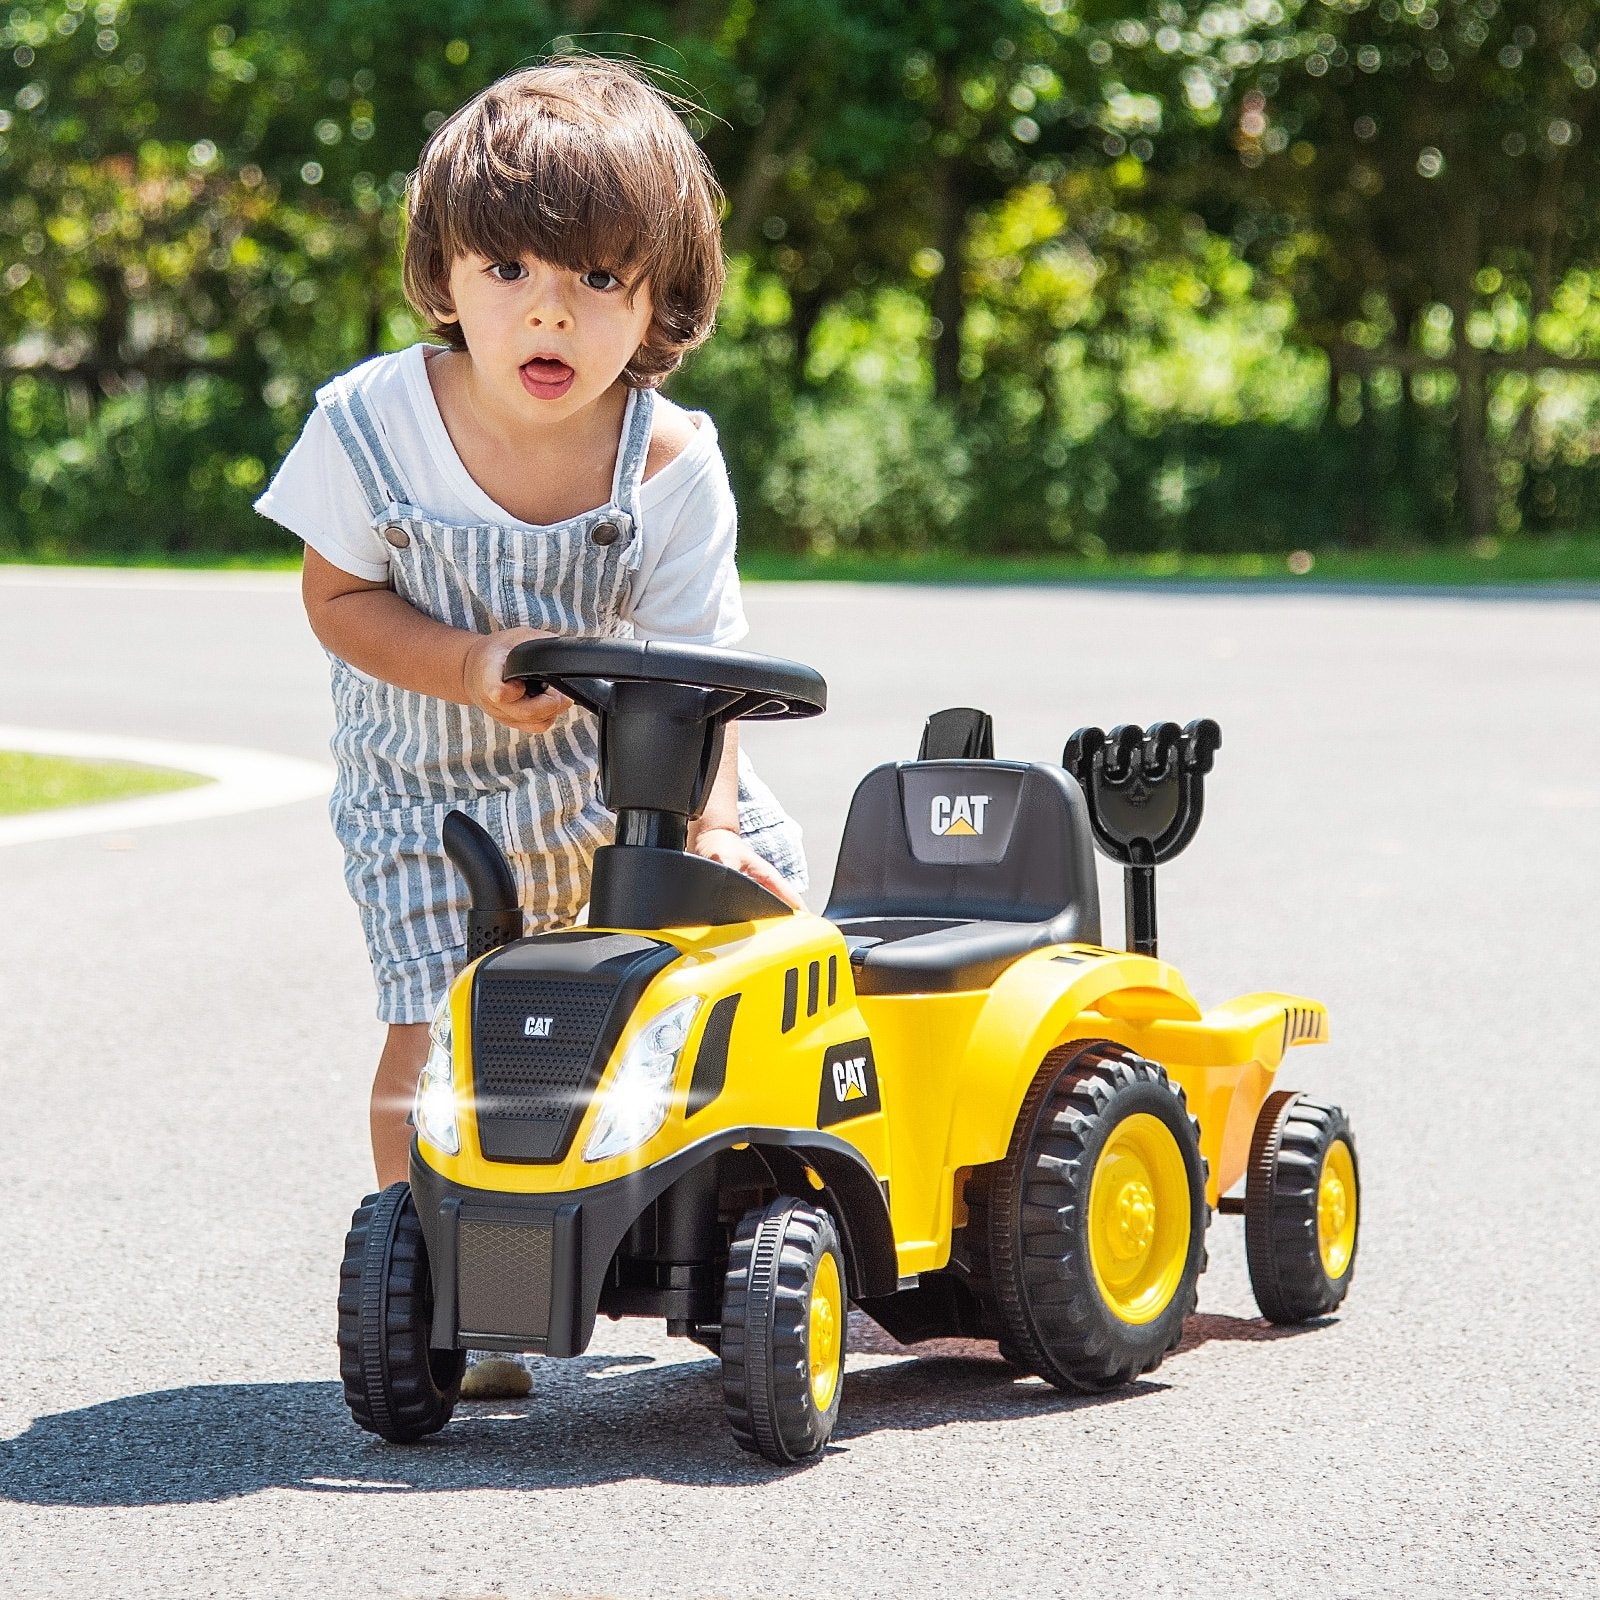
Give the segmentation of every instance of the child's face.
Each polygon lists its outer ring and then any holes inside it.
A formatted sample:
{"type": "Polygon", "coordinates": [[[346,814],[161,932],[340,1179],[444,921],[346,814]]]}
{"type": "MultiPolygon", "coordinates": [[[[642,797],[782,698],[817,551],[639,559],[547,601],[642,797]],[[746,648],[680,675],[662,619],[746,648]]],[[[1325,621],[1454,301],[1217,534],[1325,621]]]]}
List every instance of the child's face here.
{"type": "Polygon", "coordinates": [[[457,257],[450,268],[449,291],[476,378],[489,398],[509,416],[521,416],[534,423],[571,417],[609,390],[645,339],[653,315],[648,283],[624,286],[607,270],[572,271],[529,255],[516,262],[492,262],[478,256],[457,257]]]}

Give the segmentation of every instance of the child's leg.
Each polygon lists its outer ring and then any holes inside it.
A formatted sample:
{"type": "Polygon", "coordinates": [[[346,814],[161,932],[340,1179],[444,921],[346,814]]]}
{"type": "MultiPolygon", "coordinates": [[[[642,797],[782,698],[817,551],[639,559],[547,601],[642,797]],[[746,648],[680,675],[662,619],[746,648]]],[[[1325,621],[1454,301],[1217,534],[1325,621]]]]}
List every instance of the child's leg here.
{"type": "Polygon", "coordinates": [[[408,1179],[411,1130],[407,1120],[412,1107],[418,1079],[428,1051],[428,1023],[390,1024],[374,1081],[370,1105],[370,1134],[379,1188],[408,1179]]]}
{"type": "MultiPolygon", "coordinates": [[[[370,1109],[370,1124],[374,1161],[380,1188],[408,1178],[411,1134],[407,1119],[413,1103],[417,1080],[428,1051],[428,1024],[390,1024],[374,1081],[370,1109]]],[[[529,1394],[532,1381],[523,1357],[488,1352],[472,1351],[462,1386],[462,1398],[471,1400],[517,1398],[529,1394]]]]}

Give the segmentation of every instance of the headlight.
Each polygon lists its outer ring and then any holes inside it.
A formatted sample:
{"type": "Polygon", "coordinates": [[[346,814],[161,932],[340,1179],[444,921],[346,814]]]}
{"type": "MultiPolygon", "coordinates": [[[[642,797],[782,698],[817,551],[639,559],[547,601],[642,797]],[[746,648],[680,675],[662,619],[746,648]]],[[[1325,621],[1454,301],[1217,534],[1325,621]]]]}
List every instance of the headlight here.
{"type": "Polygon", "coordinates": [[[457,1123],[453,1074],[450,999],[448,994],[436,1010],[429,1029],[429,1052],[418,1081],[413,1114],[418,1131],[429,1143],[451,1155],[459,1153],[460,1137],[457,1123]]]}
{"type": "Polygon", "coordinates": [[[701,999],[691,996],[666,1008],[645,1024],[628,1048],[605,1095],[596,1124],[583,1152],[586,1161],[595,1161],[633,1149],[655,1134],[664,1122],[669,1107],[679,1055],[689,1035],[701,999]]]}

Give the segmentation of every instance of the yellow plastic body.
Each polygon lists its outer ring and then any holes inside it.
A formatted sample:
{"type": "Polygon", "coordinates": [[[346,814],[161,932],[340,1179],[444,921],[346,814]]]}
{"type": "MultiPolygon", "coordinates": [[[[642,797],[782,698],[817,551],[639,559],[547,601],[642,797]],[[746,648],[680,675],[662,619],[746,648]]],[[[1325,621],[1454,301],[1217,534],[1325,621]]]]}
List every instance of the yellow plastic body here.
{"type": "MultiPolygon", "coordinates": [[[[822,1061],[829,1047],[869,1036],[856,1002],[844,940],[834,925],[817,916],[801,914],[766,921],[713,928],[650,930],[647,936],[672,944],[684,957],[655,976],[637,1003],[563,1161],[547,1164],[494,1162],[483,1156],[471,1109],[471,967],[457,978],[450,998],[461,1149],[455,1157],[419,1140],[425,1161],[448,1180],[470,1187],[515,1194],[564,1193],[616,1179],[722,1130],[753,1126],[816,1129],[822,1061]],[[673,1104],[659,1131],[632,1150],[590,1163],[583,1156],[611,1075],[634,1038],[664,1008],[692,994],[703,999],[680,1055],[673,1104]],[[717,999],[740,995],[730,1038],[724,1088],[712,1102],[691,1116],[686,1104],[691,1073],[707,1018],[717,999]],[[797,968],[799,998],[793,1028],[783,1032],[785,975],[797,968]],[[809,967],[818,965],[818,1009],[807,1014],[809,967]],[[835,1001],[827,1004],[826,964],[834,962],[835,1001]]],[[[857,1147],[879,1177],[889,1176],[889,1143],[883,1114],[847,1120],[827,1130],[857,1147]]]]}
{"type": "Polygon", "coordinates": [[[1046,1054],[1075,1040],[1108,1039],[1160,1063],[1182,1088],[1199,1126],[1211,1205],[1244,1174],[1255,1119],[1288,1047],[1327,1040],[1326,1010],[1316,1001],[1281,993],[1253,993],[1202,1013],[1176,969],[1158,959],[1086,945],[1053,946],[1020,958],[987,989],[947,994],[856,996],[844,940],[834,925],[812,914],[725,927],[647,930],[685,957],[656,975],[638,1003],[563,1161],[547,1164],[501,1163],[483,1157],[471,1111],[471,967],[458,978],[451,995],[460,1150],[454,1157],[420,1140],[421,1158],[450,1181],[476,1189],[520,1194],[567,1193],[624,1176],[720,1131],[753,1127],[814,1130],[827,1091],[825,1058],[838,1046],[869,1040],[881,1108],[846,1084],[824,1132],[853,1144],[887,1188],[900,1275],[934,1270],[949,1263],[952,1231],[964,1221],[965,1171],[1004,1156],[1024,1095],[1046,1054]],[[691,994],[703,1001],[680,1057],[672,1107],[659,1131],[631,1151],[590,1163],[582,1156],[610,1077],[637,1032],[665,1007],[691,994]],[[716,1000],[741,995],[729,1044],[724,1088],[709,1105],[688,1116],[687,1093],[702,1030],[716,1000]],[[786,973],[797,971],[798,1004],[792,1028],[783,1030],[786,973]],[[818,968],[816,1010],[807,1008],[812,963],[818,968]],[[861,1099],[864,1114],[850,1115],[846,1094],[861,1099]],[[829,962],[834,973],[834,1001],[827,1003],[829,962]]]}

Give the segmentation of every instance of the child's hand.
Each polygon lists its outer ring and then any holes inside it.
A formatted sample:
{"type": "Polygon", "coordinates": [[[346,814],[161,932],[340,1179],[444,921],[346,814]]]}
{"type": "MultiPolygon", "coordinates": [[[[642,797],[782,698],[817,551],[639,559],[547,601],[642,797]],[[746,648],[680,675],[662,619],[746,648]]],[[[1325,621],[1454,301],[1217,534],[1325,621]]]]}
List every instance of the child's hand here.
{"type": "Polygon", "coordinates": [[[516,645],[533,639],[554,637],[549,631],[524,627],[507,629],[481,636],[469,647],[463,666],[463,690],[465,702],[478,707],[495,720],[512,729],[531,734],[545,733],[573,703],[568,697],[552,689],[530,696],[521,682],[506,682],[503,676],[508,655],[516,645]]]}
{"type": "Polygon", "coordinates": [[[804,904],[770,863],[751,849],[737,832],[730,828],[713,827],[700,830],[691,847],[693,853],[732,868],[751,878],[797,910],[805,910],[804,904]]]}

